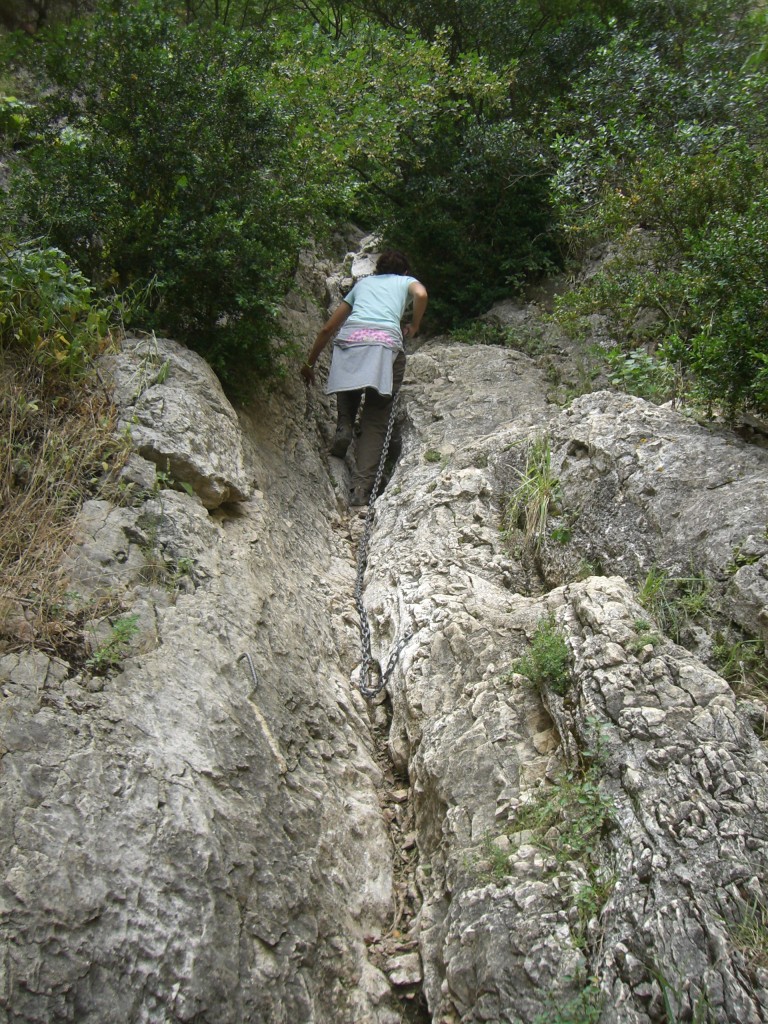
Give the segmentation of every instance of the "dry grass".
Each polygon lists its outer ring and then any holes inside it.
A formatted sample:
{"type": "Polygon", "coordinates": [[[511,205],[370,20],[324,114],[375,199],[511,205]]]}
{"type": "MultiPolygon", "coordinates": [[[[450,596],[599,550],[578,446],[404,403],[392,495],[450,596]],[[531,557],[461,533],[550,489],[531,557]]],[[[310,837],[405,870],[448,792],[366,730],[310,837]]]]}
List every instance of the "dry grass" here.
{"type": "Polygon", "coordinates": [[[32,646],[51,652],[65,653],[78,638],[77,623],[65,612],[66,582],[61,566],[62,557],[70,542],[75,518],[85,499],[99,494],[128,449],[115,434],[116,411],[95,377],[65,382],[36,366],[30,366],[21,354],[0,353],[0,652],[32,646]]]}

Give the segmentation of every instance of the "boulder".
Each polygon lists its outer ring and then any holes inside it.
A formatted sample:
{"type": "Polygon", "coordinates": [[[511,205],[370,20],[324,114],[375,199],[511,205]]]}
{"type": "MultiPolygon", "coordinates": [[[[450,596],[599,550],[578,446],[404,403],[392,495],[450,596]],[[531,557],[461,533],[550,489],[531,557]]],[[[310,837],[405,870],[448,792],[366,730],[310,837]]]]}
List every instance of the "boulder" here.
{"type": "Polygon", "coordinates": [[[103,357],[103,368],[110,380],[120,412],[119,428],[128,431],[137,452],[156,466],[161,479],[175,482],[197,494],[205,507],[211,509],[226,503],[246,500],[253,489],[245,470],[242,438],[236,415],[212,370],[200,356],[173,340],[153,336],[128,335],[123,338],[119,352],[103,357]]]}

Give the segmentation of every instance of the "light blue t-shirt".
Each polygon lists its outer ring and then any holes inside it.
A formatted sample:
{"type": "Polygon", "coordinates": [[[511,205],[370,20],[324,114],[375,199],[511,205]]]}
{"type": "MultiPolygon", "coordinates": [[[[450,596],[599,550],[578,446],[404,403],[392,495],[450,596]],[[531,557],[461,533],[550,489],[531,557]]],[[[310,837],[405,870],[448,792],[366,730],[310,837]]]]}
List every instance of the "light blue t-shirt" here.
{"type": "Polygon", "coordinates": [[[392,274],[366,276],[358,281],[343,300],[352,307],[352,312],[346,322],[345,327],[350,328],[357,325],[378,326],[400,333],[400,324],[409,299],[409,286],[418,280],[412,276],[392,274]]]}

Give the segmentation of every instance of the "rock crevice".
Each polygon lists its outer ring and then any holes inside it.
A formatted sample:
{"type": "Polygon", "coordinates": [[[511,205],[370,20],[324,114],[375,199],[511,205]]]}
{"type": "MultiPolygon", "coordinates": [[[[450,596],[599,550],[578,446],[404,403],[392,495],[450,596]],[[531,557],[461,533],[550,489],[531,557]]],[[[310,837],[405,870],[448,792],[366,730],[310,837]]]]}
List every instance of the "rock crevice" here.
{"type": "MultiPolygon", "coordinates": [[[[635,1024],[677,1019],[768,1021],[768,964],[758,938],[767,921],[768,762],[754,725],[763,705],[743,703],[715,670],[701,625],[672,638],[637,597],[641,580],[654,566],[676,576],[705,571],[724,618],[766,642],[768,452],[693,423],[676,411],[604,391],[555,406],[546,370],[519,350],[431,341],[410,355],[401,405],[402,457],[377,505],[364,587],[377,659],[404,644],[386,694],[367,704],[354,687],[360,640],[353,595],[360,520],[345,507],[346,467],[327,456],[333,404],[292,378],[236,415],[203,362],[169,340],[133,338],[108,369],[137,448],[123,475],[123,504],[93,500],[83,508],[66,565],[72,602],[87,624],[88,656],[67,661],[34,651],[1,655],[0,888],[0,1020],[11,1022],[278,1024],[462,1024],[576,1019],[635,1024]],[[546,444],[557,489],[545,534],[533,545],[505,515],[534,441],[546,444]],[[564,660],[564,678],[532,672],[530,660],[545,627],[564,660]]],[[[332,266],[303,262],[285,319],[296,335],[311,338],[341,286],[332,266]]],[[[530,309],[520,322],[540,330],[530,309]]]]}

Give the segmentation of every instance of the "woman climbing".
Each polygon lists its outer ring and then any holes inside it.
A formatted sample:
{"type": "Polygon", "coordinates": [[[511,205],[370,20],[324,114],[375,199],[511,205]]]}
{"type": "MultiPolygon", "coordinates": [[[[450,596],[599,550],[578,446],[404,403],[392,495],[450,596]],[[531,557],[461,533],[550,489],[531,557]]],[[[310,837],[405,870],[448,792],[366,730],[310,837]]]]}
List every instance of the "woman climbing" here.
{"type": "Polygon", "coordinates": [[[413,337],[418,333],[428,300],[427,291],[417,279],[409,275],[409,263],[404,253],[390,249],[379,256],[374,274],[358,281],[319,331],[301,373],[307,385],[314,383],[316,361],[330,340],[335,339],[326,393],[337,394],[337,426],[331,454],[342,459],[352,439],[352,433],[361,400],[365,396],[360,420],[350,504],[356,506],[368,504],[373,488],[394,398],[403,380],[405,366],[404,337],[413,337]],[[413,305],[411,322],[401,329],[401,322],[410,299],[413,305]]]}

